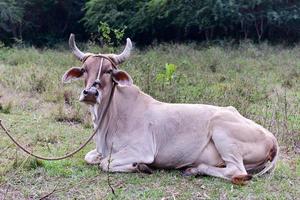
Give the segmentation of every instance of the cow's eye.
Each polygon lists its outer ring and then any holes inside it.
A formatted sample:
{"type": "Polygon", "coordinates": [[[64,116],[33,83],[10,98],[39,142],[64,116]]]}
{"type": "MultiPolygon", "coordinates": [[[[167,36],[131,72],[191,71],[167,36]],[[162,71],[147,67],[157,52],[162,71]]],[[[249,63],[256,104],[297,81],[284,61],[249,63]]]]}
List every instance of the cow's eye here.
{"type": "Polygon", "coordinates": [[[104,72],[107,74],[111,74],[113,70],[112,69],[110,69],[104,72]]]}
{"type": "Polygon", "coordinates": [[[81,68],[81,72],[84,73],[86,72],[85,68],[81,68]]]}

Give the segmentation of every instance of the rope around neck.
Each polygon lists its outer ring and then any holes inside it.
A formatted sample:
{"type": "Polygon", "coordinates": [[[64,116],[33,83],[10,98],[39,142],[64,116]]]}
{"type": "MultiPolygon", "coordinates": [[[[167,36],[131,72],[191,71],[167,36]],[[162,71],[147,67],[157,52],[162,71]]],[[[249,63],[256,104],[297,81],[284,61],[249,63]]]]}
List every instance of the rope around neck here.
{"type": "Polygon", "coordinates": [[[103,114],[97,127],[93,133],[80,147],[73,151],[63,156],[57,157],[45,157],[38,155],[35,154],[31,152],[23,146],[18,142],[16,140],[9,132],[2,123],[2,121],[0,118],[0,126],[4,131],[9,138],[13,141],[13,143],[25,152],[30,155],[38,159],[52,161],[56,160],[60,160],[65,159],[72,156],[84,148],[91,140],[96,134],[100,127],[107,113],[109,107],[111,103],[112,98],[114,93],[115,87],[116,84],[113,82],[112,90],[111,91],[108,104],[105,109],[103,114]]]}

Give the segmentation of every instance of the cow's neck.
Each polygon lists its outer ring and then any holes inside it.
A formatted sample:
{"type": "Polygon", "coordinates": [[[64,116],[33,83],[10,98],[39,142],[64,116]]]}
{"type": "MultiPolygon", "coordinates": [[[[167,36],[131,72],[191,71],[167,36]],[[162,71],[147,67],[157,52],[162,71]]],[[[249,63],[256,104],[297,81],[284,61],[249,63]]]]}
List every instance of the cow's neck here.
{"type": "MultiPolygon", "coordinates": [[[[101,125],[97,134],[95,138],[96,142],[97,151],[101,153],[105,156],[108,154],[110,146],[112,142],[112,138],[111,133],[118,133],[121,131],[115,129],[119,128],[122,129],[122,127],[126,127],[126,123],[128,123],[130,118],[130,114],[138,107],[142,106],[146,103],[153,100],[153,98],[147,95],[140,91],[138,87],[133,85],[129,87],[122,87],[116,86],[114,93],[107,112],[102,121],[101,125]]],[[[100,118],[103,114],[105,108],[108,104],[109,95],[107,95],[107,98],[103,99],[101,104],[93,106],[91,111],[93,118],[94,128],[96,128],[100,120],[100,118]]]]}

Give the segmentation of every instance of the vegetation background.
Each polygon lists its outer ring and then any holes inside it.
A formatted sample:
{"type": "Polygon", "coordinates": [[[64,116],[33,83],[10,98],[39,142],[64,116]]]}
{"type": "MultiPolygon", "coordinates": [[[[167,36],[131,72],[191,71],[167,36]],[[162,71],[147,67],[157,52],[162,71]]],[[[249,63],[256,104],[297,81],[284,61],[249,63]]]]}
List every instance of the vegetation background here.
{"type": "Polygon", "coordinates": [[[75,32],[79,47],[84,51],[98,53],[120,52],[126,37],[130,37],[135,43],[136,47],[130,60],[121,66],[133,77],[134,83],[147,93],[161,101],[185,103],[202,103],[223,106],[231,105],[237,108],[241,114],[268,128],[278,138],[280,145],[280,158],[274,173],[260,178],[256,178],[245,186],[234,186],[227,181],[210,177],[183,178],[178,170],[157,170],[153,175],[115,173],[110,175],[111,183],[117,195],[112,194],[107,182],[108,175],[95,166],[86,165],[82,157],[95,146],[93,142],[81,152],[67,160],[52,162],[39,161],[28,156],[15,147],[7,137],[2,136],[0,142],[0,199],[73,199],[297,199],[300,195],[300,65],[300,47],[298,43],[300,30],[300,2],[288,0],[284,1],[258,0],[250,1],[218,0],[150,0],[88,0],[30,0],[0,0],[0,118],[4,123],[20,141],[33,151],[46,156],[58,156],[77,147],[92,132],[91,121],[87,106],[80,104],[77,99],[84,83],[80,81],[67,85],[61,85],[61,77],[68,68],[81,65],[67,48],[67,40],[70,33],[75,32]]]}
{"type": "Polygon", "coordinates": [[[191,40],[195,41],[212,40],[233,40],[250,39],[256,41],[267,40],[275,42],[291,42],[298,41],[300,37],[300,2],[295,0],[202,0],[85,0],[0,0],[0,40],[7,44],[24,41],[30,44],[41,46],[49,46],[65,40],[70,32],[74,32],[82,42],[98,36],[100,22],[108,23],[111,28],[125,31],[125,36],[131,38],[140,45],[148,44],[154,41],[184,41],[191,40]]]}

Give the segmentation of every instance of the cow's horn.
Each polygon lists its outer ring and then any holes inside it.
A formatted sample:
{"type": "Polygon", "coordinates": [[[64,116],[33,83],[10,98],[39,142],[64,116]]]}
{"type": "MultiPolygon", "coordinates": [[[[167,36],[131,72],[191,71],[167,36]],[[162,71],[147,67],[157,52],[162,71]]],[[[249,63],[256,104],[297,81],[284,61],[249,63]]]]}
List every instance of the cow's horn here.
{"type": "Polygon", "coordinates": [[[127,39],[126,46],[121,54],[117,55],[115,55],[113,56],[116,63],[117,64],[119,64],[125,61],[129,58],[132,48],[132,43],[130,39],[128,37],[127,39]]]}
{"type": "Polygon", "coordinates": [[[75,41],[75,35],[72,33],[71,32],[69,39],[69,46],[73,54],[81,61],[83,61],[84,57],[85,57],[85,53],[81,52],[77,47],[75,41]]]}

